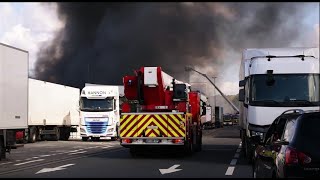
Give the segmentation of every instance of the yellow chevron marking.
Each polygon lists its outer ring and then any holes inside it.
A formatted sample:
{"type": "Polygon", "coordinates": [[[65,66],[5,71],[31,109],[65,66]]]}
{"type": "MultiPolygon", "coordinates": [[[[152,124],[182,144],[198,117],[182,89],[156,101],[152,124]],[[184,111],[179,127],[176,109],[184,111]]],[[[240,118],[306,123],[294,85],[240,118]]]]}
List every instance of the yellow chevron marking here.
{"type": "Polygon", "coordinates": [[[123,115],[121,120],[122,120],[128,116],[130,116],[127,121],[126,121],[120,125],[120,135],[122,138],[124,134],[126,134],[129,129],[134,125],[137,120],[144,116],[135,127],[133,127],[131,131],[127,135],[127,137],[136,137],[136,136],[141,134],[145,128],[146,130],[146,135],[152,129],[146,129],[147,127],[148,126],[153,122],[160,129],[154,129],[156,133],[152,133],[151,132],[150,137],[158,136],[160,134],[160,130],[165,133],[166,136],[171,137],[170,133],[165,129],[168,129],[174,136],[175,137],[179,137],[178,132],[184,136],[185,136],[185,132],[186,128],[185,126],[181,129],[175,125],[175,123],[179,124],[180,126],[180,121],[183,121],[185,124],[188,118],[189,117],[193,115],[190,113],[185,114],[187,115],[181,114],[177,114],[177,115],[180,119],[176,118],[174,115],[168,114],[156,114],[145,123],[143,127],[142,128],[142,124],[151,116],[149,115],[139,115],[135,118],[134,119],[132,118],[136,115],[123,115]],[[170,116],[175,122],[174,124],[170,118],[169,120],[168,117],[166,116],[170,116]],[[138,127],[139,131],[136,133],[138,134],[133,134],[137,129],[138,127]],[[170,125],[174,128],[172,128],[166,123],[170,123],[170,125]],[[158,123],[158,121],[160,122],[162,123],[158,123]],[[126,127],[126,129],[123,128],[126,127]]]}
{"type": "Polygon", "coordinates": [[[123,120],[129,115],[122,115],[120,121],[120,123],[124,121],[123,120]]]}
{"type": "MultiPolygon", "coordinates": [[[[130,116],[128,120],[121,126],[120,127],[120,136],[124,136],[131,127],[132,126],[134,125],[137,120],[137,119],[141,117],[143,115],[139,115],[136,119],[135,117],[134,119],[135,115],[127,115],[130,116]],[[130,124],[127,126],[126,128],[126,124],[130,124]]],[[[135,131],[136,127],[132,127],[134,128],[130,131],[135,131]]],[[[128,137],[128,136],[129,135],[125,136],[128,137]]]]}
{"type": "MultiPolygon", "coordinates": [[[[128,130],[132,128],[131,127],[135,124],[137,120],[141,118],[142,115],[138,115],[138,117],[137,117],[132,120],[130,120],[130,124],[125,128],[128,129],[128,130]]],[[[132,131],[133,130],[137,127],[133,127],[132,131]]]]}
{"type": "Polygon", "coordinates": [[[131,123],[132,118],[136,115],[124,115],[127,116],[131,116],[123,123],[120,122],[120,129],[123,129],[124,131],[124,126],[125,128],[127,124],[130,123],[131,123]]]}
{"type": "MultiPolygon", "coordinates": [[[[154,122],[157,127],[158,125],[158,129],[159,127],[162,131],[163,132],[164,132],[166,136],[170,136],[169,135],[165,128],[156,121],[154,119],[153,123],[154,122]]],[[[159,131],[159,135],[160,133],[160,131],[158,130],[156,131],[159,131]]],[[[165,125],[166,125],[166,124],[165,123],[165,125]]]]}
{"type": "MultiPolygon", "coordinates": [[[[141,119],[137,126],[135,128],[134,127],[132,131],[127,134],[127,137],[137,137],[137,134],[132,134],[137,130],[135,129],[139,128],[139,125],[140,123],[145,121],[150,115],[148,115],[146,116],[145,114],[143,118],[144,119],[141,119]]],[[[135,120],[137,120],[142,116],[144,115],[141,115],[135,120]]]]}
{"type": "Polygon", "coordinates": [[[179,120],[173,115],[168,115],[178,124],[180,124],[180,120],[179,120]]]}
{"type": "Polygon", "coordinates": [[[175,129],[170,129],[168,130],[175,131],[176,131],[180,133],[180,134],[184,136],[185,133],[181,131],[179,127],[178,128],[175,124],[174,125],[172,121],[168,121],[168,123],[170,123],[174,128],[175,129]]]}
{"type": "Polygon", "coordinates": [[[153,133],[152,133],[147,137],[158,137],[153,133]]]}

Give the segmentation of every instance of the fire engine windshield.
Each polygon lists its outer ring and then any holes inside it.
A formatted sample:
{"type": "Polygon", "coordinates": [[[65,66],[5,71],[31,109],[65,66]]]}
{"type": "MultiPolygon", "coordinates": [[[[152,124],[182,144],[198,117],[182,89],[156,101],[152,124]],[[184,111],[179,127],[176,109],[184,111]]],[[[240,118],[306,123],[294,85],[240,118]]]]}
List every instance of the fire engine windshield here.
{"type": "Polygon", "coordinates": [[[273,74],[271,78],[267,75],[252,75],[250,82],[250,105],[263,106],[285,106],[290,107],[297,106],[301,107],[308,106],[319,106],[320,102],[319,101],[320,92],[319,85],[319,74],[273,74]]]}
{"type": "Polygon", "coordinates": [[[114,110],[114,100],[113,98],[99,99],[87,99],[86,97],[82,97],[80,101],[80,110],[83,111],[110,111],[114,110]]]}

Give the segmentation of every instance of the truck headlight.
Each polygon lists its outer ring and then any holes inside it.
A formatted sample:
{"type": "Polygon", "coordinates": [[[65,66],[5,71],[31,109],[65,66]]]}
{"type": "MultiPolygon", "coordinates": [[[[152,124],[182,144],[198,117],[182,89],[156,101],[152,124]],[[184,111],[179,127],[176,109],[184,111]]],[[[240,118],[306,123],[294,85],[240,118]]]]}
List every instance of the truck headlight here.
{"type": "Polygon", "coordinates": [[[80,128],[80,132],[82,133],[86,133],[86,132],[84,128],[80,128]]]}
{"type": "Polygon", "coordinates": [[[264,134],[265,133],[255,131],[251,131],[251,136],[260,136],[260,139],[263,140],[264,134]]]}
{"type": "Polygon", "coordinates": [[[114,128],[110,128],[109,130],[108,128],[108,132],[113,132],[114,128]]]}

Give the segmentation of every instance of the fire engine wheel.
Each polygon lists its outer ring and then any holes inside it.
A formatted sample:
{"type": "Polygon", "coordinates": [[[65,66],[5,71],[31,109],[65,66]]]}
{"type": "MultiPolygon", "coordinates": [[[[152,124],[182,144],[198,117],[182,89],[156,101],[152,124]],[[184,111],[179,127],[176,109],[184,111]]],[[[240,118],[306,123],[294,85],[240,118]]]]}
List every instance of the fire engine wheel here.
{"type": "Polygon", "coordinates": [[[194,148],[193,145],[192,140],[188,142],[184,145],[184,151],[187,156],[193,155],[191,154],[194,152],[194,148]]]}
{"type": "Polygon", "coordinates": [[[3,136],[0,136],[0,160],[3,159],[7,158],[6,157],[6,151],[4,143],[3,136]]]}

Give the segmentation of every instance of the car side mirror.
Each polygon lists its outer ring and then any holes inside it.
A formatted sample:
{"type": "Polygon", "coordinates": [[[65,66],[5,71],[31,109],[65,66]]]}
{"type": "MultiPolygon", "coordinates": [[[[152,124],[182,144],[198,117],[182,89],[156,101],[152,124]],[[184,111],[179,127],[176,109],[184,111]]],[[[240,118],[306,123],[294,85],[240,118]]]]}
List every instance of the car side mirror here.
{"type": "Polygon", "coordinates": [[[240,89],[239,92],[239,100],[240,102],[244,102],[245,100],[245,90],[244,89],[240,89]]]}

